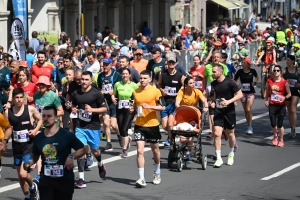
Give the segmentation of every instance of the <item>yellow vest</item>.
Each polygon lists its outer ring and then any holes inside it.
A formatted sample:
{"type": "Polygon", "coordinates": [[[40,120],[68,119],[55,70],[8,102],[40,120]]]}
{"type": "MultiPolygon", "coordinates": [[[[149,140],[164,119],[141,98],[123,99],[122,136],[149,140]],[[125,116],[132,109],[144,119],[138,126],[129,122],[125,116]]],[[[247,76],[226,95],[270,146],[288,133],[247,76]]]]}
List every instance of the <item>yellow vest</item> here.
{"type": "MultiPolygon", "coordinates": [[[[294,43],[294,35],[292,30],[288,28],[285,30],[286,36],[287,34],[288,33],[286,32],[291,31],[291,37],[289,41],[293,43],[294,43]]],[[[288,39],[289,39],[289,38],[288,37],[288,39]]]]}
{"type": "Polygon", "coordinates": [[[276,40],[277,42],[281,42],[286,44],[286,34],[282,31],[277,31],[276,34],[276,40]]]}

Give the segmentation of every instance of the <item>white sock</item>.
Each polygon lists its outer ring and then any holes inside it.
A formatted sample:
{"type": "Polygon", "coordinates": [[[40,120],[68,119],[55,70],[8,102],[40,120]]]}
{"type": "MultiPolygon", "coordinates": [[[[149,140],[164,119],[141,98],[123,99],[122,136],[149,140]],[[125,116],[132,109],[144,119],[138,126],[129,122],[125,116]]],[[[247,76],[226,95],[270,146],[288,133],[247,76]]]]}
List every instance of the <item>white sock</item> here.
{"type": "Polygon", "coordinates": [[[144,176],[144,168],[138,168],[140,179],[145,179],[144,176]]]}
{"type": "Polygon", "coordinates": [[[100,166],[100,168],[103,164],[103,163],[102,159],[99,163],[98,161],[98,166],[100,166]]]}
{"type": "Polygon", "coordinates": [[[234,148],[230,148],[230,153],[234,153],[234,148]]]}
{"type": "Polygon", "coordinates": [[[221,158],[221,150],[217,150],[215,151],[217,158],[221,158]]]}
{"type": "Polygon", "coordinates": [[[85,180],[84,179],[84,172],[79,172],[79,179],[85,180]]]}
{"type": "Polygon", "coordinates": [[[155,168],[154,173],[156,174],[160,174],[160,162],[159,164],[155,164],[155,168]]]}

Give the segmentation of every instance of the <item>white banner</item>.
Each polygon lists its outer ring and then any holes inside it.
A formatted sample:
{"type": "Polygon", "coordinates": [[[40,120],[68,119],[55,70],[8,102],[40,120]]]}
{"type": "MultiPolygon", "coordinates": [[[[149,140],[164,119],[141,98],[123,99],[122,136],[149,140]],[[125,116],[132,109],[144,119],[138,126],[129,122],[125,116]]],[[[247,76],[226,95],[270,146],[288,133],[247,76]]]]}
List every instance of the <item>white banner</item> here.
{"type": "Polygon", "coordinates": [[[24,28],[23,24],[21,20],[17,18],[15,18],[12,24],[11,29],[11,34],[14,40],[14,47],[12,52],[11,53],[15,60],[26,60],[26,52],[25,39],[25,35],[24,28]]]}

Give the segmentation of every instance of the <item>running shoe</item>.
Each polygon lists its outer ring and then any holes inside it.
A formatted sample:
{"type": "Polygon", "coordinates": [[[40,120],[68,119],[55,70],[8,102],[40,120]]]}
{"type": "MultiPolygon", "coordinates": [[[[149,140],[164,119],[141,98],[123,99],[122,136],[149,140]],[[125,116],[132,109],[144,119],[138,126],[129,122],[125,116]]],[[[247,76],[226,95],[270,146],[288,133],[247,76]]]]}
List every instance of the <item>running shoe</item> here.
{"type": "Polygon", "coordinates": [[[227,163],[227,165],[232,166],[234,163],[234,153],[229,153],[227,163]]]}
{"type": "Polygon", "coordinates": [[[131,146],[131,143],[132,139],[129,135],[128,137],[128,141],[127,150],[128,152],[131,146]]]}
{"type": "Polygon", "coordinates": [[[272,141],[272,144],[275,146],[279,145],[278,144],[278,137],[276,136],[275,135],[272,141]]]}
{"type": "Polygon", "coordinates": [[[164,146],[170,146],[170,142],[169,139],[167,139],[164,144],[164,146]]]}
{"type": "Polygon", "coordinates": [[[236,152],[238,150],[238,146],[236,141],[234,145],[234,150],[232,151],[236,152]]]}
{"type": "Polygon", "coordinates": [[[246,132],[247,134],[252,135],[253,134],[253,130],[252,126],[248,126],[248,128],[246,132]]]}
{"type": "Polygon", "coordinates": [[[223,163],[223,161],[221,157],[217,157],[216,162],[214,164],[215,169],[216,168],[220,168],[223,163]]]}
{"type": "Polygon", "coordinates": [[[145,179],[138,179],[135,184],[137,188],[145,188],[147,184],[146,183],[145,179]]]}
{"type": "Polygon", "coordinates": [[[39,196],[38,187],[36,183],[34,181],[33,184],[34,188],[33,189],[29,188],[29,189],[31,200],[39,200],[39,196]]]}
{"type": "Polygon", "coordinates": [[[214,136],[212,132],[208,132],[210,133],[205,137],[208,139],[212,139],[214,136]]]}
{"type": "Polygon", "coordinates": [[[291,129],[290,138],[295,138],[296,136],[296,134],[295,129],[291,129]]]}
{"type": "Polygon", "coordinates": [[[76,182],[75,187],[77,188],[81,188],[79,189],[83,188],[86,188],[86,184],[84,180],[83,179],[80,179],[76,182]]]}
{"type": "Polygon", "coordinates": [[[106,141],[107,139],[105,134],[103,132],[101,139],[101,141],[106,141]]]}
{"type": "Polygon", "coordinates": [[[284,147],[284,143],[283,140],[279,140],[278,145],[276,146],[280,147],[284,147]]]}
{"type": "Polygon", "coordinates": [[[38,175],[33,179],[33,183],[34,181],[37,185],[39,183],[40,175],[38,175]]]}
{"type": "Polygon", "coordinates": [[[94,161],[93,159],[93,155],[90,153],[88,153],[87,156],[87,163],[86,161],[87,165],[88,166],[89,166],[93,165],[94,161]]]}
{"type": "Polygon", "coordinates": [[[128,153],[125,149],[125,152],[124,149],[121,153],[121,157],[123,158],[127,158],[128,157],[128,153]]]}
{"type": "Polygon", "coordinates": [[[128,135],[132,135],[133,133],[132,129],[128,129],[128,135]]]}
{"type": "Polygon", "coordinates": [[[122,138],[119,134],[118,136],[117,134],[118,140],[120,147],[123,147],[122,138]]]}
{"type": "Polygon", "coordinates": [[[107,171],[103,163],[101,166],[98,165],[99,174],[102,179],[104,179],[106,176],[107,171]]]}
{"type": "Polygon", "coordinates": [[[112,144],[110,143],[111,144],[107,143],[104,149],[104,151],[113,151],[112,144]]]}
{"type": "Polygon", "coordinates": [[[153,177],[154,175],[153,184],[155,185],[159,185],[161,182],[161,178],[160,174],[154,174],[153,177]]]}

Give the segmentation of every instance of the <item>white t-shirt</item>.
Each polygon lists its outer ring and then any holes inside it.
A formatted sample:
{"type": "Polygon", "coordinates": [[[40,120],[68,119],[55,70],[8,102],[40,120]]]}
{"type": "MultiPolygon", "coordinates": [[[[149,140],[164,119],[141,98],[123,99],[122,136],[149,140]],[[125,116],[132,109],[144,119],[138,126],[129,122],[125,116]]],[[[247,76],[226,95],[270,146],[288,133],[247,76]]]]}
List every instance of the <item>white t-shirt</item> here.
{"type": "Polygon", "coordinates": [[[60,49],[67,49],[68,45],[66,44],[61,44],[63,45],[59,45],[58,48],[58,53],[60,49]]]}
{"type": "Polygon", "coordinates": [[[95,61],[95,63],[91,65],[89,63],[85,65],[84,70],[85,71],[90,71],[93,75],[93,76],[97,74],[100,70],[100,63],[97,61],[95,61]]]}
{"type": "Polygon", "coordinates": [[[226,41],[229,45],[230,44],[235,43],[235,38],[234,37],[230,38],[228,35],[226,41]]]}
{"type": "Polygon", "coordinates": [[[192,44],[193,45],[194,45],[196,49],[200,48],[200,42],[193,41],[192,44]]]}
{"type": "Polygon", "coordinates": [[[239,30],[238,26],[234,25],[230,27],[232,33],[237,35],[239,31],[239,30]]]}

